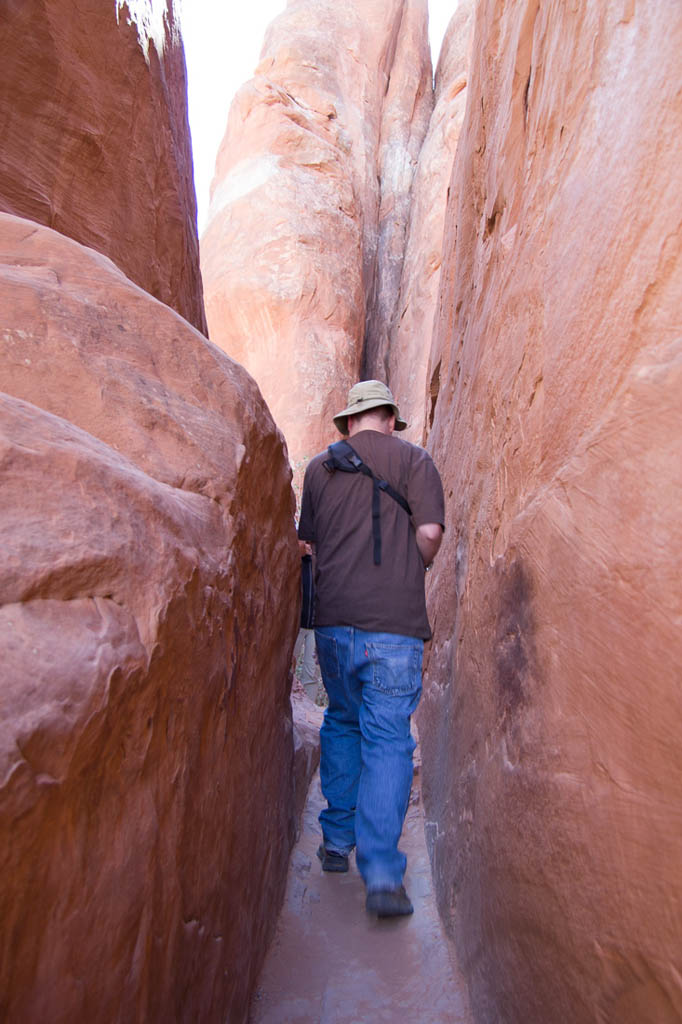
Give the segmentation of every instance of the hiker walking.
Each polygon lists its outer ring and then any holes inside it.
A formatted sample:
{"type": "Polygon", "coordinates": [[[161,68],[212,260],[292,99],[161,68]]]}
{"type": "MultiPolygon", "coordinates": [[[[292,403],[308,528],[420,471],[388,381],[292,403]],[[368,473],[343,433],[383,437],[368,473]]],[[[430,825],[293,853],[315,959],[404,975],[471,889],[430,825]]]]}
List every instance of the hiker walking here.
{"type": "Polygon", "coordinates": [[[383,917],[412,913],[413,908],[402,884],[407,860],[398,845],[411,791],[413,743],[409,721],[420,699],[423,644],[431,636],[424,595],[425,572],[440,547],[444,526],[444,499],[440,476],[427,452],[392,435],[407,428],[388,387],[377,380],[357,382],[349,392],[347,407],[333,418],[337,429],[350,440],[338,442],[309,462],[305,475],[298,537],[315,546],[315,634],[322,679],[329,698],[321,733],[321,786],[328,806],[320,813],[323,841],[318,852],[324,871],[348,871],[348,854],[356,847],[356,860],[367,889],[366,911],[383,917]]]}

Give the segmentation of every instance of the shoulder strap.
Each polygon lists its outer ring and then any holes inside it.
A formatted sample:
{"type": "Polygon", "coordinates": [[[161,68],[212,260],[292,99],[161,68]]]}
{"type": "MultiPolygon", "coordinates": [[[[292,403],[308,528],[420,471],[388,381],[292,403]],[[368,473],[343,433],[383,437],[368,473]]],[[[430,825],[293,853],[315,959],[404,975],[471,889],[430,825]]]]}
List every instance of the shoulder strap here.
{"type": "Polygon", "coordinates": [[[370,472],[350,444],[346,440],[341,440],[328,446],[329,458],[322,464],[328,473],[332,473],[336,470],[354,473],[361,471],[361,467],[370,472]]]}
{"type": "Polygon", "coordinates": [[[328,446],[329,457],[322,465],[330,474],[337,470],[354,473],[360,472],[371,479],[373,484],[372,507],[373,548],[374,565],[381,565],[380,495],[380,491],[384,491],[394,500],[411,516],[411,510],[407,500],[386,481],[377,479],[370,468],[366,465],[355,451],[348,441],[342,440],[328,446]]]}

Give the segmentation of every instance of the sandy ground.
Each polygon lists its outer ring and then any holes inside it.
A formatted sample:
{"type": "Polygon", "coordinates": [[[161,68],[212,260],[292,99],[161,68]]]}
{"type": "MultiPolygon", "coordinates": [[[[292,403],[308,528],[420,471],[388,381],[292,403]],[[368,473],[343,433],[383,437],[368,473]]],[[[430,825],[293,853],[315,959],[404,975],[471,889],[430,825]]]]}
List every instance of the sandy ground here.
{"type": "Polygon", "coordinates": [[[251,1010],[250,1024],[438,1024],[471,1024],[465,986],[456,969],[453,952],[443,932],[431,886],[431,872],[425,843],[418,774],[416,778],[401,844],[409,859],[405,884],[416,911],[411,917],[379,921],[368,916],[364,909],[365,891],[352,857],[349,874],[324,874],[315,854],[320,838],[317,816],[323,804],[318,775],[313,780],[304,813],[302,833],[292,855],[285,902],[274,940],[263,968],[251,1010]]]}

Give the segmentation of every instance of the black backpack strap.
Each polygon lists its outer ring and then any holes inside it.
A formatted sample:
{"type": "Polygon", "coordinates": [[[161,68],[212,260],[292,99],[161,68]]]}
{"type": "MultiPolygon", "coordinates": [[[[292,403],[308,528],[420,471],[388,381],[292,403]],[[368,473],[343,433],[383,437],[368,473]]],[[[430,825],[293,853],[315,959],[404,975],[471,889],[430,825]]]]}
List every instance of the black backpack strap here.
{"type": "Polygon", "coordinates": [[[372,480],[373,487],[372,506],[373,558],[375,566],[381,564],[380,492],[383,491],[394,500],[411,516],[411,509],[406,499],[401,495],[385,480],[379,480],[346,440],[341,440],[328,447],[329,458],[322,465],[330,474],[337,470],[354,473],[361,472],[372,480]]]}
{"type": "Polygon", "coordinates": [[[309,629],[313,628],[314,622],[314,579],[312,561],[312,557],[308,554],[301,556],[301,609],[300,624],[301,628],[309,629]]]}
{"type": "Polygon", "coordinates": [[[406,499],[400,494],[385,480],[378,480],[377,484],[380,489],[386,493],[402,507],[407,512],[408,516],[412,515],[410,506],[406,499]]]}
{"type": "Polygon", "coordinates": [[[379,481],[369,472],[372,477],[373,488],[372,501],[372,521],[373,543],[373,559],[375,565],[381,565],[381,536],[380,513],[380,496],[379,481]]]}
{"type": "Polygon", "coordinates": [[[361,471],[361,466],[371,474],[371,472],[362,461],[350,444],[346,440],[341,440],[328,446],[329,457],[323,464],[324,467],[330,474],[337,470],[354,473],[361,471]]]}

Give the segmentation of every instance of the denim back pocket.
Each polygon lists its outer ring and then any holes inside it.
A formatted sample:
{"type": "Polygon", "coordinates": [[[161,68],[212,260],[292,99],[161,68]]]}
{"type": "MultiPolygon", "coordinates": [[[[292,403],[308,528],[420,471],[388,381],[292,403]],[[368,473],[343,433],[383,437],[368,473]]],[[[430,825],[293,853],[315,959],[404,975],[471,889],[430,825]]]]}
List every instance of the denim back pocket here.
{"type": "Polygon", "coordinates": [[[320,630],[316,630],[315,633],[317,652],[323,681],[336,681],[340,680],[340,670],[336,638],[325,634],[320,630]]]}
{"type": "Polygon", "coordinates": [[[421,678],[423,643],[417,640],[414,644],[393,644],[385,642],[370,642],[366,645],[372,665],[372,685],[386,694],[395,696],[412,694],[421,690],[421,678]]]}

